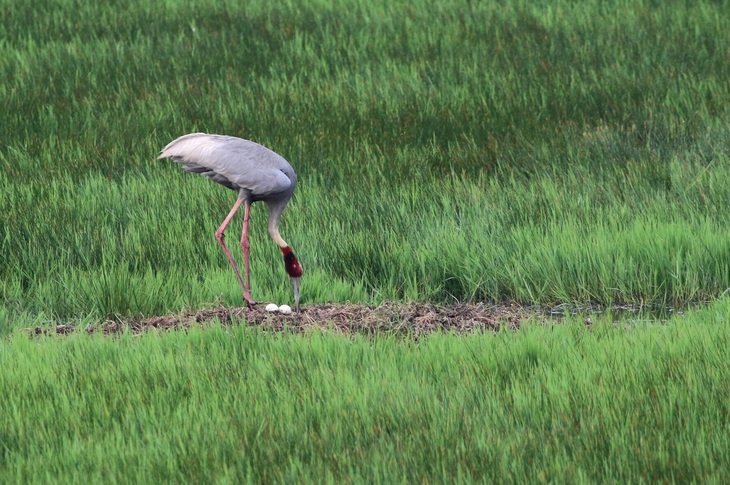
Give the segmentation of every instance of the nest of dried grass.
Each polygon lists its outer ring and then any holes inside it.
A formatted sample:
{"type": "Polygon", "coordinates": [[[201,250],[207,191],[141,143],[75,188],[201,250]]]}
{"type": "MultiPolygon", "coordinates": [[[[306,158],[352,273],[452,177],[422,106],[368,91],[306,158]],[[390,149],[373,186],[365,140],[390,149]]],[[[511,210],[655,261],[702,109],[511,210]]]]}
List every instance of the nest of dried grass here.
{"type": "MultiPolygon", "coordinates": [[[[409,335],[416,337],[433,332],[494,332],[503,327],[517,329],[529,313],[516,304],[494,305],[461,303],[449,305],[438,305],[427,303],[401,303],[387,302],[376,307],[349,303],[313,305],[302,308],[300,312],[288,315],[266,312],[263,305],[258,305],[254,308],[241,307],[235,308],[220,308],[142,319],[127,319],[110,320],[85,328],[88,333],[103,332],[106,336],[128,331],[137,334],[147,331],[167,331],[188,329],[192,326],[205,326],[217,321],[225,325],[244,324],[268,330],[294,332],[304,332],[318,329],[331,330],[339,333],[372,335],[385,333],[409,335]]],[[[60,325],[53,329],[37,327],[31,331],[37,335],[46,333],[68,334],[78,330],[72,325],[60,325]]]]}

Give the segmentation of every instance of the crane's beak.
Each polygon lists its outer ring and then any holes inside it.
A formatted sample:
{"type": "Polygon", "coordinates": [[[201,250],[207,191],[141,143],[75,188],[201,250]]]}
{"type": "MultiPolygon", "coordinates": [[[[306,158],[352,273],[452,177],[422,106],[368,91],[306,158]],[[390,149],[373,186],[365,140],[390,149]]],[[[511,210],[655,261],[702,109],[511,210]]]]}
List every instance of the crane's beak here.
{"type": "Polygon", "coordinates": [[[295,309],[298,313],[299,312],[300,306],[299,301],[300,303],[300,277],[290,277],[294,293],[295,303],[295,309]]]}

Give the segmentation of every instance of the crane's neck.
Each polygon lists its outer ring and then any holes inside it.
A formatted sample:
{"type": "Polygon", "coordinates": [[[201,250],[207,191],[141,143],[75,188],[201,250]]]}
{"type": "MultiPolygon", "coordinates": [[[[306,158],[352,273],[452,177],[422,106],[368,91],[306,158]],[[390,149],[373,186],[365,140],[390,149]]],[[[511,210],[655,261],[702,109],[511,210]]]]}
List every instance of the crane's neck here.
{"type": "Polygon", "coordinates": [[[278,231],[277,225],[272,223],[270,217],[269,226],[269,232],[272,238],[280,248],[284,257],[285,268],[290,277],[298,279],[302,275],[303,271],[301,265],[294,254],[292,249],[288,245],[281,237],[278,231]]]}
{"type": "Polygon", "coordinates": [[[278,246],[283,250],[284,248],[288,248],[288,244],[283,239],[280,235],[278,229],[269,227],[269,233],[271,237],[278,246]]]}
{"type": "Polygon", "coordinates": [[[290,277],[297,278],[301,277],[303,271],[301,266],[291,249],[281,236],[278,229],[279,222],[284,209],[289,199],[285,199],[281,201],[268,203],[268,230],[271,237],[279,247],[284,257],[285,265],[286,270],[290,277]]]}
{"type": "Polygon", "coordinates": [[[285,199],[273,201],[267,201],[268,217],[268,231],[271,237],[274,241],[282,250],[288,246],[281,236],[278,229],[279,223],[283,212],[289,200],[285,199]]]}
{"type": "Polygon", "coordinates": [[[281,215],[281,211],[277,211],[272,207],[269,212],[268,225],[268,231],[271,237],[274,241],[282,250],[288,246],[281,236],[278,229],[279,222],[281,215]]]}

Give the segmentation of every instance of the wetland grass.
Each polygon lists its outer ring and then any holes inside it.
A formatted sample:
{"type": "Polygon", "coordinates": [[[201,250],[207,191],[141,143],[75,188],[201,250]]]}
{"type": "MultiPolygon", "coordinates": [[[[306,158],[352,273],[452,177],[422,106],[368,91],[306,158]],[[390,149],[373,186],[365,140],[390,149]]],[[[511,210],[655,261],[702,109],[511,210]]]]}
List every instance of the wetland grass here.
{"type": "MultiPolygon", "coordinates": [[[[162,313],[203,306],[219,300],[234,306],[241,301],[213,235],[231,203],[232,194],[155,158],[162,145],[177,135],[195,130],[250,137],[284,155],[298,171],[301,183],[281,228],[300,254],[307,272],[302,293],[309,303],[347,300],[374,304],[388,299],[541,303],[579,302],[685,304],[718,296],[730,286],[730,249],[726,235],[730,189],[728,108],[730,67],[724,56],[730,29],[720,7],[709,2],[661,5],[583,2],[580,8],[566,1],[547,6],[527,1],[477,5],[456,1],[419,3],[420,7],[380,2],[335,5],[198,2],[190,5],[129,3],[124,9],[59,2],[47,6],[7,4],[0,27],[0,90],[1,277],[4,312],[14,319],[43,314],[59,319],[162,313]]],[[[286,301],[286,279],[263,227],[262,209],[253,213],[253,281],[259,299],[286,301]]]]}
{"type": "Polygon", "coordinates": [[[318,329],[304,334],[270,333],[246,325],[194,327],[187,332],[120,334],[114,337],[88,336],[83,332],[64,337],[31,339],[21,333],[0,342],[0,385],[2,444],[0,479],[36,483],[50,477],[57,481],[174,482],[382,481],[387,483],[433,481],[539,482],[728,481],[729,440],[730,304],[726,298],[709,307],[659,324],[619,324],[600,316],[589,329],[580,317],[558,324],[527,323],[520,331],[464,335],[432,334],[417,340],[386,335],[349,337],[318,329]]]}

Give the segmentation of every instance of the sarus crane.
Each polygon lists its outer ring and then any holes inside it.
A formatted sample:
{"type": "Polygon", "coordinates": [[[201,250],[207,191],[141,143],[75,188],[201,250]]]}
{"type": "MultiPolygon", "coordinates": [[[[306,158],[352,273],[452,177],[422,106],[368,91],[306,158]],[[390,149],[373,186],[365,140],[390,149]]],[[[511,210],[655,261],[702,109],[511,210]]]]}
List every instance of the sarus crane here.
{"type": "Polygon", "coordinates": [[[299,290],[302,267],[289,246],[281,237],[278,227],[281,216],[295,189],[297,177],[293,168],[284,158],[268,148],[251,141],[231,136],[200,133],[192,133],[180,137],[169,143],[161,152],[158,159],[170,158],[181,165],[184,171],[198,173],[227,188],[236,191],[237,199],[231,210],[215,233],[215,237],[223,249],[234,271],[243,292],[243,296],[249,307],[256,304],[251,295],[249,256],[250,247],[248,233],[251,204],[258,201],[264,201],[268,208],[268,232],[283,253],[285,269],[291,280],[295,301],[295,308],[299,312],[299,290]],[[241,205],[245,205],[241,245],[244,258],[245,284],[224,240],[224,232],[241,205]]]}

